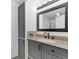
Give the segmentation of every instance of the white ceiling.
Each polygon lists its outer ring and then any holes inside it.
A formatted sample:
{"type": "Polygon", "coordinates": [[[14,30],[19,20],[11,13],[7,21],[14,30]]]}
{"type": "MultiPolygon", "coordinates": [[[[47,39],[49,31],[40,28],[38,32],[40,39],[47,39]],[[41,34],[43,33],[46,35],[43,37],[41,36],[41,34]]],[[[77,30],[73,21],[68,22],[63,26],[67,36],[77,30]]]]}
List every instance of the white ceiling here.
{"type": "Polygon", "coordinates": [[[10,0],[16,3],[18,5],[22,4],[24,1],[28,1],[26,0],[10,0]]]}

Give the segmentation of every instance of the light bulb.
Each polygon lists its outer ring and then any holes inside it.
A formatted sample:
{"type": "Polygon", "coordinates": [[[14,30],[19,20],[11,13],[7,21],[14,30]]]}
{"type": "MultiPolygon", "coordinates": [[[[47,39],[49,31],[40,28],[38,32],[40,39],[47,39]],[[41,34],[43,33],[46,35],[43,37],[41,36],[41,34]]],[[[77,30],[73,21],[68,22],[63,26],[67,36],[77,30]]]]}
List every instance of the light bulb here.
{"type": "Polygon", "coordinates": [[[60,16],[60,13],[56,13],[56,16],[60,16]]]}

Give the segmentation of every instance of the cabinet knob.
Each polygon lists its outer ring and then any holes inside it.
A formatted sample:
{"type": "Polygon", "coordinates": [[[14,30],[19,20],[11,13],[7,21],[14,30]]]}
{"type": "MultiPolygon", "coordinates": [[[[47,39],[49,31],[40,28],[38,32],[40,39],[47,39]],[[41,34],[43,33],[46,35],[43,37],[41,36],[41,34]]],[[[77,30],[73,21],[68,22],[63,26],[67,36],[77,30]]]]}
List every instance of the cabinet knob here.
{"type": "Polygon", "coordinates": [[[55,52],[55,50],[51,50],[51,52],[55,52]]]}
{"type": "Polygon", "coordinates": [[[41,45],[38,45],[38,49],[41,50],[41,45]]]}

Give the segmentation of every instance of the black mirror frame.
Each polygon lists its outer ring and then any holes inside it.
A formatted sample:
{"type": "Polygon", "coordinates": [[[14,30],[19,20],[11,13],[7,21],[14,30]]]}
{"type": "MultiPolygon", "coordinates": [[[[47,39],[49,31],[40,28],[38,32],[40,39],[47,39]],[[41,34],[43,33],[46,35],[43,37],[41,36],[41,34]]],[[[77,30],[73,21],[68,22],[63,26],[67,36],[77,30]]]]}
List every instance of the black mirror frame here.
{"type": "Polygon", "coordinates": [[[50,31],[63,32],[68,32],[68,2],[65,3],[57,6],[44,11],[37,13],[37,31],[50,31]],[[55,10],[63,7],[67,7],[65,9],[65,29],[60,29],[62,28],[56,29],[40,29],[39,26],[39,15],[46,13],[50,11],[55,10]]]}

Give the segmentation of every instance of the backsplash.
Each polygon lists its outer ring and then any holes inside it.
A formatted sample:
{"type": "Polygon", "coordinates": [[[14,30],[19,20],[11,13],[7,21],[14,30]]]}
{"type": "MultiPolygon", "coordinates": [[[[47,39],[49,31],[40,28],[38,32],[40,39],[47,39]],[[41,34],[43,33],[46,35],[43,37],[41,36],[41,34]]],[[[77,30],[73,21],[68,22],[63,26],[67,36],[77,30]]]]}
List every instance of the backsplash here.
{"type": "MultiPolygon", "coordinates": [[[[61,36],[68,37],[68,32],[50,32],[49,31],[50,35],[57,36],[61,36]]],[[[38,31],[37,34],[42,34],[42,36],[44,32],[38,31]]]]}

